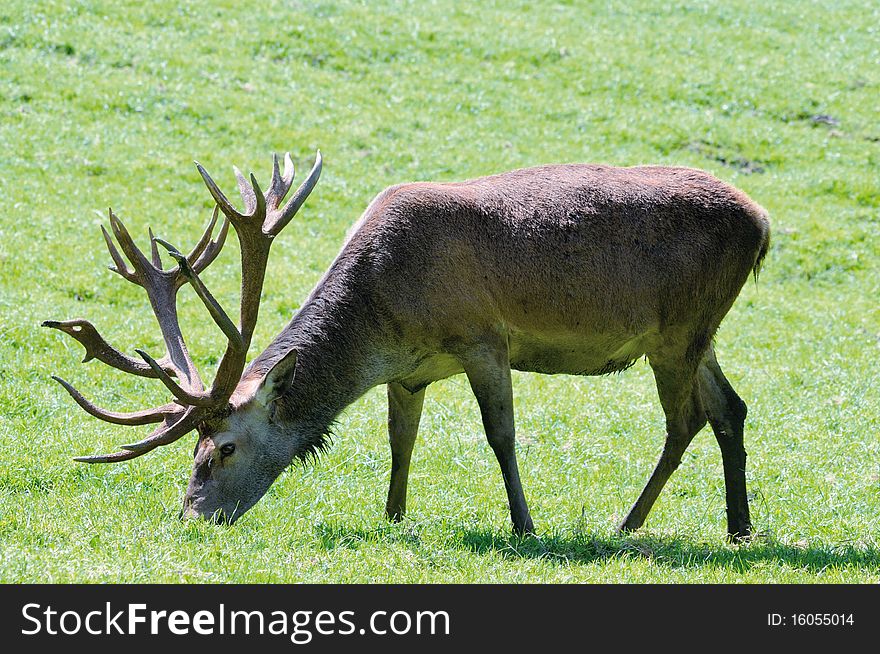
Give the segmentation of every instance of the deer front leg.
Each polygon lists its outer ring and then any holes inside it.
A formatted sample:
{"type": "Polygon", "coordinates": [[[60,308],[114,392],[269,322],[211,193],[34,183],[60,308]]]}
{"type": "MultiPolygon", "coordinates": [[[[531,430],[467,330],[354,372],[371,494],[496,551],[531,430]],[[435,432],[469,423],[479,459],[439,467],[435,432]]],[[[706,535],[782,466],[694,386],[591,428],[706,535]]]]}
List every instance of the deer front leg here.
{"type": "Polygon", "coordinates": [[[482,349],[462,361],[469,382],[478,402],[486,435],[500,465],[508,498],[514,532],[521,535],[535,532],[524,495],[518,469],[515,450],[515,433],[511,377],[506,338],[497,347],[482,349]]]}
{"type": "Polygon", "coordinates": [[[418,430],[425,392],[424,388],[412,394],[398,383],[391,382],[387,384],[388,396],[388,430],[392,459],[390,484],[386,506],[386,514],[389,519],[396,522],[400,520],[405,513],[408,478],[411,456],[418,430]]]}

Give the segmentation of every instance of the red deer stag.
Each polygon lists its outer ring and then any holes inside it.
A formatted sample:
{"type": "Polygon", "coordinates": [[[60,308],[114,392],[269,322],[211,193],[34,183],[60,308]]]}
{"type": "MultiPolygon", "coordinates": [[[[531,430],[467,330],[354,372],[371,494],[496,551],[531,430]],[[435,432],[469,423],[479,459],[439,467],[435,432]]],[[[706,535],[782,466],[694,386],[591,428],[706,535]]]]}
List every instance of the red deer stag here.
{"type": "Polygon", "coordinates": [[[138,349],[139,361],[116,350],[85,320],[43,323],[71,335],[85,347],[86,355],[129,373],[159,379],[175,396],[171,403],[141,411],[120,414],[96,407],[65,381],[56,378],[80,406],[95,417],[121,425],[159,424],[151,435],[112,454],[80,457],[79,461],[99,463],[132,459],[197,429],[199,436],[182,514],[231,523],[253,506],[291,461],[314,456],[326,447],[328,428],[341,411],[374,386],[387,383],[392,474],[385,512],[396,521],[405,512],[408,472],[427,385],[464,371],[477,400],[488,440],[500,464],[515,532],[534,531],[516,463],[511,369],[552,374],[600,375],[623,370],[645,355],[653,371],[666,422],[665,446],[648,483],[619,528],[638,529],[696,433],[709,421],[722,452],[729,536],[738,540],[750,536],[743,439],[746,406],[725,377],[713,353],[713,336],[750,274],[756,275],[769,244],[768,214],[742,192],[704,172],[675,166],[545,165],[457,183],[407,183],[380,192],[355,225],[334,262],[284,330],[246,367],[270,245],[310,194],[321,172],[320,152],[310,174],[285,205],[295,172],[288,154],[282,173],[276,157],[268,193],[236,171],[245,212],[238,211],[199,164],[197,168],[217,205],[206,232],[188,256],[150,232],[151,257],[140,251],[119,219],[110,211],[111,234],[103,232],[117,274],[145,289],[168,350],[159,361],[138,349]],[[211,388],[206,391],[185,345],[177,320],[176,293],[188,281],[228,341],[211,388]],[[231,222],[241,244],[242,286],[239,326],[224,312],[198,276],[219,254],[231,222]],[[158,253],[160,244],[179,265],[164,270],[158,253]],[[226,218],[215,241],[211,239],[219,209],[226,218]]]}

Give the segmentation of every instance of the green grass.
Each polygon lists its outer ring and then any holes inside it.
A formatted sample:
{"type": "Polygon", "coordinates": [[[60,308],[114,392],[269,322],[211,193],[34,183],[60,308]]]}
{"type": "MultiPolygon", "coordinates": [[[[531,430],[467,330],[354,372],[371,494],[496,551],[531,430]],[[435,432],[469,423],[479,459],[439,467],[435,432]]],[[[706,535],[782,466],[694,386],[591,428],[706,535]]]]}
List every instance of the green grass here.
{"type": "MultiPolygon", "coordinates": [[[[861,1],[828,3],[486,2],[193,2],[10,1],[0,8],[0,511],[0,580],[7,582],[133,581],[510,582],[880,582],[880,270],[879,7],[861,1]],[[745,546],[726,545],[721,457],[708,429],[699,435],[638,535],[618,537],[613,528],[640,491],[662,447],[662,416],[649,369],[643,362],[618,377],[584,378],[515,375],[521,471],[539,538],[512,538],[500,473],[483,434],[476,404],[462,377],[430,387],[411,476],[409,515],[401,525],[386,524],[382,514],[389,467],[383,389],[372,390],[341,417],[333,450],[312,467],[290,469],[233,529],[176,520],[191,462],[191,437],[126,464],[92,467],[71,462],[73,455],[109,450],[140,432],[91,420],[48,377],[60,373],[101,404],[127,410],[167,400],[160,384],[127,376],[94,363],[79,367],[80,346],[38,325],[45,318],[89,317],[119,349],[161,351],[161,340],[140,290],[110,273],[98,228],[109,204],[141,236],[148,226],[183,247],[192,243],[209,217],[211,202],[190,160],[201,160],[224,188],[234,189],[230,165],[254,170],[265,187],[272,153],[289,149],[302,170],[320,146],[326,162],[318,189],[274,248],[255,344],[262,347],[281,329],[336,254],[348,228],[382,187],[404,181],[461,179],[544,162],[661,163],[702,167],[742,188],[770,211],[775,239],[758,285],[749,282],[718,334],[718,358],[750,409],[746,433],[753,520],[762,537],[745,546]]],[[[209,375],[220,353],[220,337],[191,292],[181,293],[182,323],[198,365],[209,375]]],[[[237,257],[231,244],[205,278],[226,305],[237,303],[237,257]]]]}

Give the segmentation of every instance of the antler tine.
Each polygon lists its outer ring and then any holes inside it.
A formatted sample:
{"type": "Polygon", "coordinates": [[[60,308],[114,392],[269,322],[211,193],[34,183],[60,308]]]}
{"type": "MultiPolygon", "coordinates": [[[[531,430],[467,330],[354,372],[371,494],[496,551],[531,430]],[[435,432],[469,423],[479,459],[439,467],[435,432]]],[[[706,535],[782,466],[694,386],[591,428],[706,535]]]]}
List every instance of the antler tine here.
{"type": "MultiPolygon", "coordinates": [[[[127,373],[150,378],[156,378],[155,372],[146,364],[126,355],[109,345],[96,329],[93,324],[86,320],[76,319],[64,321],[45,320],[41,325],[61,331],[69,335],[79,342],[86,349],[83,364],[93,359],[97,359],[110,366],[127,373]]],[[[163,357],[158,363],[167,373],[176,375],[176,371],[170,364],[167,358],[163,357]]]]}
{"type": "MultiPolygon", "coordinates": [[[[195,393],[182,387],[173,380],[161,367],[157,361],[144,351],[140,349],[135,350],[154,371],[156,375],[178,400],[183,404],[189,406],[211,406],[213,401],[208,393],[195,393]]],[[[187,386],[194,388],[193,380],[187,380],[187,386]]]]}
{"type": "Polygon", "coordinates": [[[228,218],[224,216],[224,220],[216,239],[210,242],[203,253],[193,262],[191,258],[187,258],[191,263],[192,268],[198,273],[202,272],[209,265],[214,261],[224,246],[229,230],[230,222],[228,218]]]}
{"type": "Polygon", "coordinates": [[[191,407],[181,413],[179,419],[172,423],[162,425],[152,432],[147,438],[132,444],[122,446],[123,450],[109,454],[74,457],[76,461],[88,463],[109,463],[129,460],[140,456],[156,448],[173,442],[195,429],[198,422],[203,416],[195,408],[191,407]]]}
{"type": "Polygon", "coordinates": [[[134,276],[138,279],[138,283],[142,283],[141,277],[146,271],[151,264],[146,257],[134,242],[128,231],[120,219],[119,219],[110,208],[109,215],[111,228],[120,246],[134,268],[134,276]]]}
{"type": "MultiPolygon", "coordinates": [[[[99,463],[114,463],[129,460],[145,454],[148,450],[137,452],[124,450],[122,451],[104,455],[93,455],[73,457],[74,461],[94,464],[99,463]]],[[[159,446],[157,443],[152,450],[159,446]]]]}
{"type": "Polygon", "coordinates": [[[267,194],[267,203],[272,209],[277,208],[278,204],[288,189],[284,187],[279,167],[277,154],[273,152],[273,170],[267,194]]]}
{"type": "Polygon", "coordinates": [[[148,233],[150,242],[151,252],[151,258],[153,266],[158,269],[161,270],[163,266],[161,260],[157,246],[155,237],[153,233],[151,228],[148,227],[148,233]]]}
{"type": "Polygon", "coordinates": [[[250,175],[250,184],[238,167],[233,166],[238,183],[241,196],[248,214],[246,217],[255,220],[262,226],[266,213],[266,199],[252,172],[250,175]]]}
{"type": "Polygon", "coordinates": [[[235,166],[233,166],[234,173],[236,177],[238,184],[241,197],[248,215],[253,216],[256,208],[256,198],[254,190],[249,184],[247,180],[239,168],[235,166]]]}
{"type": "Polygon", "coordinates": [[[101,225],[101,230],[106,244],[112,259],[113,259],[115,266],[110,266],[109,270],[118,274],[129,281],[136,284],[138,283],[137,277],[133,272],[129,270],[124,260],[117,249],[111,237],[103,225],[101,225]]]}
{"type": "Polygon", "coordinates": [[[283,209],[277,212],[273,212],[271,223],[267,225],[264,231],[273,236],[277,236],[289,222],[305,201],[317,183],[321,173],[322,167],[322,157],[319,149],[316,154],[315,162],[307,177],[287,203],[283,209]]]}
{"type": "Polygon", "coordinates": [[[247,217],[237,211],[216,184],[201,164],[197,161],[195,163],[196,167],[208,189],[217,204],[227,217],[233,221],[240,221],[247,217]]]}
{"type": "Polygon", "coordinates": [[[200,239],[187,256],[191,264],[195,262],[203,253],[207,248],[211,240],[219,212],[219,206],[215,204],[213,209],[211,218],[200,239]]]}
{"type": "Polygon", "coordinates": [[[177,440],[184,435],[196,428],[197,423],[204,417],[203,413],[194,407],[189,407],[182,414],[179,419],[170,424],[160,426],[146,438],[135,443],[120,446],[125,450],[141,454],[151,450],[158,446],[168,444],[177,440]]]}
{"type": "Polygon", "coordinates": [[[62,386],[80,407],[92,416],[113,424],[133,426],[161,422],[170,416],[183,413],[182,407],[173,403],[166,404],[158,407],[134,412],[115,412],[102,409],[85,398],[77,389],[60,377],[52,375],[52,378],[62,386]]]}
{"type": "Polygon", "coordinates": [[[254,215],[258,218],[261,225],[264,223],[267,209],[266,200],[265,196],[258,183],[253,173],[250,174],[251,187],[255,194],[256,204],[254,215]]]}
{"type": "Polygon", "coordinates": [[[280,173],[277,154],[273,154],[273,173],[272,178],[268,192],[266,196],[267,204],[272,211],[276,210],[289,190],[293,181],[295,172],[294,165],[288,151],[284,157],[284,174],[280,173]]]}
{"type": "Polygon", "coordinates": [[[219,213],[219,206],[215,204],[212,213],[211,219],[202,234],[198,242],[193,248],[187,256],[187,261],[199,272],[205,269],[216,257],[224,245],[229,225],[229,219],[224,216],[224,220],[216,239],[212,240],[213,233],[219,213]]]}

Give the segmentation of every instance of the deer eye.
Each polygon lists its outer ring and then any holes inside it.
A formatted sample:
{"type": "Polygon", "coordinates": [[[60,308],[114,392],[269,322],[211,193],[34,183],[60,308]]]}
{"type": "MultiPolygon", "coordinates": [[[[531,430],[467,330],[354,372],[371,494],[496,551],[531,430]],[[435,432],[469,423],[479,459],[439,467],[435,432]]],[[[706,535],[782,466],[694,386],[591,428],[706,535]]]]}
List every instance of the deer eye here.
{"type": "Polygon", "coordinates": [[[227,443],[220,447],[222,457],[224,458],[233,454],[235,450],[235,443],[227,443]]]}

